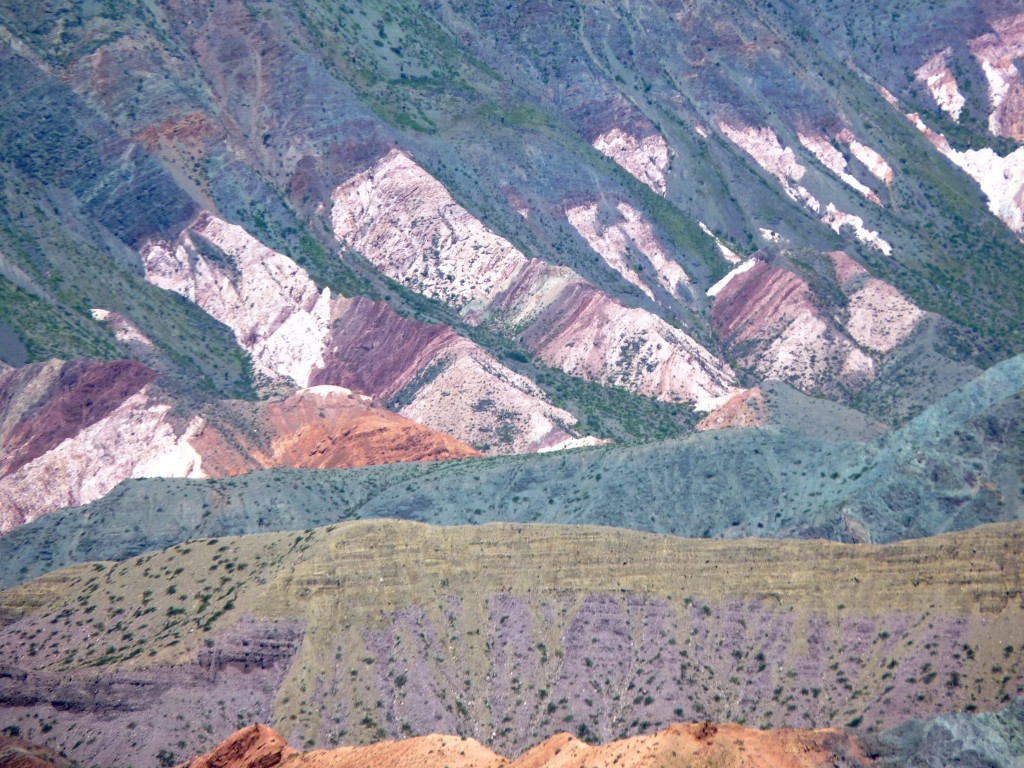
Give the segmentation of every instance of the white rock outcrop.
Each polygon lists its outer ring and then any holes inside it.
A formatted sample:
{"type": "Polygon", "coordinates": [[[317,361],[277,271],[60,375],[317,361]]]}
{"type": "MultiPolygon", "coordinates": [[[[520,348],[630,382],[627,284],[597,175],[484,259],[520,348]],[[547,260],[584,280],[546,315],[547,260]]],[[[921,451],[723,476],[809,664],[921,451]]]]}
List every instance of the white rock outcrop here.
{"type": "Polygon", "coordinates": [[[494,454],[534,452],[544,448],[572,447],[574,438],[570,427],[576,423],[575,416],[548,403],[542,391],[530,380],[513,372],[491,356],[478,348],[465,350],[460,355],[448,350],[449,359],[436,361],[444,369],[417,392],[415,401],[400,410],[401,415],[437,430],[458,435],[463,441],[494,454]]]}
{"type": "Polygon", "coordinates": [[[601,255],[605,262],[628,282],[636,286],[650,298],[654,300],[654,293],[638,269],[648,274],[672,296],[682,298],[682,287],[691,282],[682,267],[670,257],[656,236],[651,225],[640,212],[625,202],[619,202],[614,208],[614,222],[603,223],[599,203],[576,206],[567,210],[566,215],[570,223],[597,253],[601,255]],[[631,262],[640,263],[640,267],[634,267],[631,262]],[[641,257],[646,263],[638,262],[641,257]]]}
{"type": "Polygon", "coordinates": [[[871,147],[859,141],[849,129],[844,129],[838,134],[837,138],[848,145],[852,155],[859,161],[877,178],[887,185],[892,183],[894,176],[894,170],[881,154],[871,147]]]}
{"type": "Polygon", "coordinates": [[[977,182],[981,190],[987,197],[989,210],[1015,232],[1024,232],[1024,146],[1003,157],[990,148],[960,151],[953,149],[944,136],[930,129],[916,112],[906,115],[941,154],[963,170],[977,182]]]}
{"type": "Polygon", "coordinates": [[[966,100],[960,91],[954,75],[948,65],[948,60],[952,52],[952,48],[946,48],[933,56],[915,71],[915,78],[927,87],[937,105],[955,121],[959,121],[960,116],[966,100]]]}
{"type": "Polygon", "coordinates": [[[838,210],[834,204],[829,203],[823,216],[822,221],[838,233],[847,227],[852,231],[857,240],[880,251],[887,256],[892,254],[892,246],[880,236],[878,232],[866,228],[862,217],[838,210]]]}
{"type": "Polygon", "coordinates": [[[720,253],[725,260],[733,264],[739,264],[743,259],[733,250],[728,246],[701,220],[698,225],[704,233],[710,237],[713,238],[720,253]]]}
{"type": "MultiPolygon", "coordinates": [[[[789,197],[804,204],[808,209],[820,217],[822,222],[838,233],[848,227],[858,240],[888,255],[893,251],[891,245],[881,237],[877,231],[867,229],[862,217],[841,211],[831,202],[824,206],[804,187],[798,184],[808,170],[796,160],[795,154],[791,148],[783,146],[774,132],[768,127],[758,128],[734,125],[724,121],[718,121],[719,130],[747,153],[767,172],[778,180],[789,197]]],[[[808,135],[801,135],[801,139],[822,163],[838,174],[845,173],[846,162],[840,153],[825,140],[808,135]]],[[[851,180],[871,194],[873,202],[880,203],[874,192],[851,176],[843,181],[853,186],[851,180]]],[[[862,151],[868,148],[861,144],[862,151]]]]}
{"type": "Polygon", "coordinates": [[[492,232],[453,199],[444,186],[402,152],[394,150],[370,169],[354,177],[338,188],[332,196],[332,223],[336,237],[364,255],[384,274],[428,297],[442,301],[467,315],[488,305],[527,264],[527,258],[508,241],[492,232]]]}
{"type": "Polygon", "coordinates": [[[847,316],[844,326],[852,338],[864,347],[883,353],[890,351],[908,338],[918,326],[925,313],[891,285],[870,275],[866,269],[842,251],[831,254],[837,277],[848,297],[847,316]]]}
{"type": "Polygon", "coordinates": [[[614,161],[639,180],[661,195],[665,195],[667,189],[666,174],[672,158],[671,150],[663,137],[656,133],[639,138],[618,128],[614,128],[596,137],[593,143],[594,148],[614,161]]]}
{"type": "Polygon", "coordinates": [[[257,368],[268,375],[287,377],[301,387],[307,386],[313,369],[324,364],[322,355],[331,327],[332,298],[329,289],[319,290],[305,271],[291,259],[267,247],[239,226],[231,224],[209,213],[204,213],[173,242],[156,241],[143,246],[141,254],[147,280],[157,286],[177,292],[195,303],[212,316],[232,329],[239,344],[250,353],[257,368]],[[215,252],[201,241],[214,245],[215,252]]]}
{"type": "Polygon", "coordinates": [[[881,205],[880,200],[875,192],[849,172],[847,161],[843,154],[823,136],[800,132],[798,137],[802,145],[809,151],[827,168],[848,185],[876,204],[881,205]]]}

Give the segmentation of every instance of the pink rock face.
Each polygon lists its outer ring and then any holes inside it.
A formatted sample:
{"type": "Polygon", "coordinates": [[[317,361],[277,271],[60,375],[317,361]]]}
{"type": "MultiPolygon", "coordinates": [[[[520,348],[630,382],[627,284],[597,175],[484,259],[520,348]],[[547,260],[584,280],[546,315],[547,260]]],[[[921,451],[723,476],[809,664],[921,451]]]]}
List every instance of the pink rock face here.
{"type": "MultiPolygon", "coordinates": [[[[334,194],[333,224],[337,239],[355,249],[386,274],[420,293],[450,304],[470,323],[488,322],[507,333],[520,334],[530,350],[547,363],[574,375],[666,400],[696,402],[704,406],[732,390],[734,377],[728,366],[682,332],[645,310],[627,308],[589,284],[571,269],[524,257],[512,244],[488,230],[453,200],[443,186],[402,152],[392,151],[368,170],[345,182],[334,194]]],[[[570,219],[616,271],[649,291],[650,287],[626,261],[625,251],[633,246],[648,262],[657,282],[676,293],[686,274],[665,254],[649,225],[625,204],[617,209],[619,220],[611,230],[599,227],[590,208],[572,209],[570,219]]]]}
{"type": "Polygon", "coordinates": [[[906,340],[914,331],[925,314],[891,285],[875,278],[844,252],[829,253],[839,285],[848,300],[844,311],[826,313],[806,282],[797,274],[757,258],[745,262],[713,289],[712,322],[728,346],[741,352],[739,362],[768,379],[783,379],[809,393],[832,392],[837,384],[854,389],[874,375],[874,361],[865,351],[887,353],[906,340]]]}
{"type": "Polygon", "coordinates": [[[336,190],[333,196],[333,227],[338,239],[360,252],[385,274],[427,296],[444,302],[463,312],[488,305],[528,261],[512,244],[492,232],[455,201],[443,186],[405,154],[395,149],[366,172],[354,177],[336,190]]]}
{"type": "Polygon", "coordinates": [[[718,293],[712,308],[712,321],[726,344],[740,352],[739,363],[756,371],[764,378],[785,380],[807,392],[831,392],[838,383],[853,388],[873,376],[873,360],[859,349],[856,344],[820,311],[808,286],[798,275],[758,260],[753,267],[733,277],[718,293]]]}
{"type": "Polygon", "coordinates": [[[716,399],[734,391],[735,379],[730,371],[723,371],[719,360],[683,333],[655,316],[638,309],[624,307],[590,286],[577,286],[563,292],[558,301],[548,307],[522,338],[547,363],[574,375],[623,387],[660,400],[694,402],[698,408],[708,410],[716,405],[716,399]]]}
{"type": "Polygon", "coordinates": [[[175,426],[169,416],[173,404],[165,398],[153,395],[148,385],[124,399],[97,421],[70,431],[70,426],[60,431],[64,439],[0,479],[0,534],[58,508],[87,503],[103,496],[122,480],[132,477],[203,477],[201,458],[188,442],[202,429],[202,420],[194,417],[183,429],[175,426]]]}
{"type": "Polygon", "coordinates": [[[0,461],[0,477],[10,475],[80,431],[101,421],[157,376],[154,372],[135,360],[120,360],[103,363],[85,360],[79,360],[61,364],[37,364],[0,376],[0,412],[4,427],[0,433],[3,451],[0,461]]]}
{"type": "Polygon", "coordinates": [[[992,111],[989,118],[989,129],[994,135],[1005,136],[1020,141],[1024,140],[1024,81],[1016,62],[1024,56],[1024,13],[990,22],[994,32],[970,40],[970,49],[987,77],[992,111]]]}
{"type": "Polygon", "coordinates": [[[447,432],[463,442],[489,447],[491,453],[527,452],[544,447],[568,445],[577,435],[569,430],[576,421],[572,414],[552,406],[539,388],[506,367],[483,349],[444,326],[424,324],[401,318],[385,304],[331,295],[330,289],[320,290],[302,267],[286,256],[268,248],[243,229],[205,212],[173,242],[151,242],[141,250],[148,281],[187,297],[229,327],[262,373],[304,385],[338,385],[385,401],[412,384],[414,390],[400,412],[432,429],[447,432]],[[467,402],[495,402],[495,408],[456,415],[449,399],[422,381],[453,365],[475,373],[461,390],[467,402]]]}

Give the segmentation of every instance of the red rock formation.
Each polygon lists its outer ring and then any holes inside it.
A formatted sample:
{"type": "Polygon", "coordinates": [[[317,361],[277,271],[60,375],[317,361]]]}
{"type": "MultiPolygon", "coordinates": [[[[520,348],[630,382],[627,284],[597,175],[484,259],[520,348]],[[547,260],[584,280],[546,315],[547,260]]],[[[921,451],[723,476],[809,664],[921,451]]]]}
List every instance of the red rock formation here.
{"type": "Polygon", "coordinates": [[[383,399],[391,397],[403,388],[421,369],[458,338],[447,326],[425,324],[399,316],[388,305],[360,297],[344,303],[335,319],[334,328],[329,338],[324,365],[314,370],[310,378],[310,385],[327,384],[337,385],[383,399]]]}
{"type": "MultiPolygon", "coordinates": [[[[76,360],[64,364],[55,380],[46,388],[3,439],[4,456],[0,461],[0,478],[12,473],[83,429],[99,422],[156,377],[154,372],[142,364],[132,360],[118,360],[107,362],[76,360]]],[[[19,382],[25,384],[27,371],[9,373],[0,380],[0,409],[8,408],[14,398],[19,382]]]]}
{"type": "Polygon", "coordinates": [[[654,765],[687,765],[697,768],[732,764],[738,768],[809,768],[826,765],[872,766],[851,735],[832,729],[813,731],[786,729],[761,731],[736,725],[705,723],[675,725],[655,734],[635,737],[593,747],[566,733],[555,735],[511,761],[491,751],[472,738],[434,735],[361,747],[346,747],[302,753],[289,749],[280,736],[267,726],[257,725],[239,731],[209,753],[186,764],[188,768],[274,768],[283,764],[297,768],[374,768],[381,765],[396,768],[577,768],[582,765],[598,768],[638,768],[654,765]]]}

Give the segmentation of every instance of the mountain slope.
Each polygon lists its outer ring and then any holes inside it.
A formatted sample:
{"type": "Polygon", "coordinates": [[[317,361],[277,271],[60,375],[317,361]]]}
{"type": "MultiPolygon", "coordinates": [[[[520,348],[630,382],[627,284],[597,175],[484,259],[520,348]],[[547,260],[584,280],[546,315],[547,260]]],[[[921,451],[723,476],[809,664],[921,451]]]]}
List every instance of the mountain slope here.
{"type": "MultiPolygon", "coordinates": [[[[921,133],[903,114],[914,109],[955,145],[1014,142],[1014,97],[993,96],[994,135],[924,109],[913,74],[947,45],[954,70],[966,55],[1016,94],[1017,25],[1010,5],[952,3],[932,34],[912,33],[892,66],[861,60],[864,49],[830,27],[855,12],[833,8],[821,22],[811,1],[775,8],[738,0],[721,7],[599,3],[542,4],[512,9],[484,0],[454,4],[373,2],[342,9],[311,0],[285,4],[223,1],[206,8],[158,4],[2,6],[5,94],[18,107],[4,126],[6,202],[0,242],[4,322],[29,357],[116,356],[110,331],[90,316],[95,308],[125,316],[161,351],[167,375],[233,396],[252,391],[244,352],[260,374],[315,380],[390,399],[408,415],[494,453],[573,444],[584,434],[635,438],[648,424],[598,430],[592,398],[606,408],[610,386],[665,400],[714,405],[733,391],[738,366],[745,385],[770,375],[898,422],[961,382],[966,360],[985,365],[1018,350],[1020,241],[989,209],[971,177],[994,178],[1003,161],[972,156],[963,162],[921,133]],[[268,275],[233,274],[242,251],[222,247],[229,232],[233,244],[277,263],[306,287],[274,296],[275,316],[251,315],[201,283],[217,276],[247,296],[269,296],[268,275]],[[436,342],[432,359],[396,348],[404,382],[396,393],[360,377],[362,365],[381,369],[380,350],[394,332],[366,336],[356,355],[343,341],[368,330],[367,314],[436,342]],[[887,400],[870,387],[877,377],[888,388],[908,350],[924,346],[936,384],[924,391],[905,386],[887,400]],[[738,275],[729,287],[792,322],[768,324],[751,304],[707,295],[741,256],[756,254],[764,267],[738,275]],[[470,387],[480,408],[453,412],[443,395],[453,382],[470,387]],[[315,334],[296,360],[274,358],[304,321],[315,334]],[[224,323],[201,320],[194,306],[152,288],[152,281],[190,298],[224,323]],[[807,28],[823,29],[816,45],[808,45],[807,28]],[[836,250],[849,252],[836,275],[836,250]],[[487,252],[495,269],[480,269],[487,252]]],[[[661,434],[680,429],[686,416],[631,399],[661,434]]],[[[1000,216],[1017,193],[1011,172],[996,195],[1000,216]]],[[[920,3],[895,10],[894,29],[922,15],[920,3]]]]}
{"type": "Polygon", "coordinates": [[[0,441],[4,458],[0,466],[0,534],[60,508],[95,501],[128,477],[228,477],[248,471],[275,467],[329,468],[476,456],[477,452],[447,435],[429,430],[338,387],[321,386],[294,391],[287,397],[255,403],[206,399],[197,406],[160,386],[155,371],[131,359],[106,362],[53,360],[43,364],[32,364],[0,374],[0,441]]]}
{"type": "Polygon", "coordinates": [[[566,728],[599,741],[651,731],[686,717],[819,727],[847,724],[870,731],[968,706],[989,710],[1022,691],[1020,525],[981,527],[974,531],[885,546],[854,546],[817,542],[701,541],[590,527],[510,526],[435,528],[407,522],[367,521],[309,531],[194,542],[118,564],[94,564],[56,573],[2,594],[4,672],[0,680],[6,720],[18,724],[26,738],[61,745],[77,760],[94,763],[133,754],[146,761],[181,739],[187,751],[201,751],[229,734],[241,718],[271,722],[298,744],[364,743],[405,733],[458,732],[512,753],[566,728]],[[85,727],[97,738],[89,743],[75,734],[85,727]]]}
{"type": "Polygon", "coordinates": [[[954,392],[904,426],[871,442],[856,442],[828,425],[862,423],[834,406],[782,406],[777,412],[794,419],[792,429],[766,428],[705,431],[686,439],[631,447],[607,447],[558,455],[511,457],[427,465],[404,465],[344,472],[259,472],[227,481],[148,480],[127,482],[87,508],[57,511],[0,539],[0,555],[9,566],[0,583],[8,586],[53,568],[94,559],[122,559],[191,538],[307,528],[353,518],[394,517],[444,525],[504,521],[602,524],[677,535],[733,538],[745,536],[824,538],[845,541],[890,541],[1024,518],[1020,479],[1024,458],[1024,356],[1003,362],[954,392]],[[164,510],[157,518],[147,512],[155,507],[164,510]]]}

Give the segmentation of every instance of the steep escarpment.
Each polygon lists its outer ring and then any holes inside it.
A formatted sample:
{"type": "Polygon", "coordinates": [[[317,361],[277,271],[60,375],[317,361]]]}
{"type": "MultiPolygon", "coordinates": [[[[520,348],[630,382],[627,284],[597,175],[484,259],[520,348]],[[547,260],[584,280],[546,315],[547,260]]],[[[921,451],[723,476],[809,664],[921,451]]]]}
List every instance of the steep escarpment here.
{"type": "Polygon", "coordinates": [[[1022,690],[1020,526],[999,526],[882,547],[803,542],[713,542],[647,535],[606,528],[503,525],[437,528],[402,522],[368,521],[297,533],[192,542],[125,562],[84,568],[3,593],[4,713],[28,738],[73,745],[74,733],[88,723],[96,741],[70,747],[71,757],[92,762],[117,751],[148,757],[180,738],[195,753],[228,736],[233,713],[270,723],[296,741],[328,746],[444,731],[464,735],[510,753],[565,729],[601,741],[655,731],[681,719],[745,720],[748,725],[885,729],[905,720],[967,707],[990,711],[1022,690]],[[235,703],[220,707],[230,684],[235,703]],[[34,714],[51,724],[43,735],[34,714]]]}

